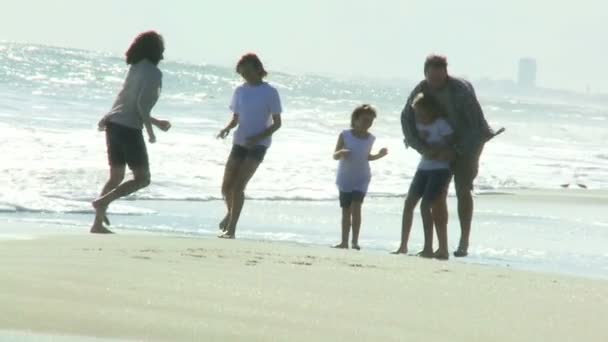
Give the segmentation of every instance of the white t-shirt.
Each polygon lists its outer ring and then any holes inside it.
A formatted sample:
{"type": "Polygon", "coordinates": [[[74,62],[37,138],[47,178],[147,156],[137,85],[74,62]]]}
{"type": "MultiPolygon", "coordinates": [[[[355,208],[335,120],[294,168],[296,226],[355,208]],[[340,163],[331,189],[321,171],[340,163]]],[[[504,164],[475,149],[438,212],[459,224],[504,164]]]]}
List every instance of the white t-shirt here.
{"type": "MultiPolygon", "coordinates": [[[[446,120],[442,118],[438,118],[433,123],[426,125],[420,123],[416,123],[418,133],[423,141],[430,145],[437,146],[447,146],[447,142],[445,138],[453,133],[454,131],[446,120]]],[[[450,167],[450,162],[448,161],[427,159],[422,155],[418,168],[420,170],[449,169],[450,167]]]]}
{"type": "MultiPolygon", "coordinates": [[[[238,115],[239,124],[237,129],[234,134],[233,144],[238,145],[245,146],[247,138],[257,135],[263,132],[272,125],[272,115],[277,115],[281,114],[282,110],[280,98],[277,90],[266,82],[257,85],[243,84],[235,89],[230,108],[232,112],[238,115]]],[[[271,137],[268,137],[257,144],[269,147],[271,144],[271,137]]]]}
{"type": "Polygon", "coordinates": [[[357,191],[367,193],[368,187],[371,180],[371,172],[369,162],[369,157],[373,145],[375,141],[375,137],[370,133],[367,138],[362,138],[356,137],[353,133],[351,128],[342,132],[342,136],[344,143],[344,148],[350,150],[350,154],[347,158],[339,160],[336,182],[338,189],[342,192],[348,192],[357,191]]]}

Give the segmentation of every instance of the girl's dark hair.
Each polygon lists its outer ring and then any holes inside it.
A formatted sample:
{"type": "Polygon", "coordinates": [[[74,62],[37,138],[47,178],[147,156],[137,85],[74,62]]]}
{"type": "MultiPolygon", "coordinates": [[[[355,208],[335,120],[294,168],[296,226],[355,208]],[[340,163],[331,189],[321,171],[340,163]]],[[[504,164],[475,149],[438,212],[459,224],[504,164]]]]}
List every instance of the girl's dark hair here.
{"type": "Polygon", "coordinates": [[[442,117],[446,116],[445,112],[441,104],[436,97],[430,94],[421,92],[417,94],[414,98],[412,102],[412,108],[419,107],[431,112],[436,113],[437,116],[442,117]]]}
{"type": "Polygon", "coordinates": [[[247,53],[241,57],[236,66],[236,72],[240,74],[240,68],[245,64],[249,64],[253,66],[259,71],[262,78],[267,76],[267,73],[261,61],[257,55],[253,53],[247,53]]]}
{"type": "Polygon", "coordinates": [[[126,53],[126,63],[130,65],[136,64],[142,60],[145,59],[156,65],[163,59],[164,47],[164,41],[161,35],[154,31],[147,31],[138,35],[132,43],[126,53]]]}
{"type": "Polygon", "coordinates": [[[366,114],[371,114],[374,119],[378,116],[377,115],[375,108],[368,104],[364,104],[355,108],[351,115],[351,128],[354,127],[354,124],[357,119],[362,115],[368,113],[366,114]]]}

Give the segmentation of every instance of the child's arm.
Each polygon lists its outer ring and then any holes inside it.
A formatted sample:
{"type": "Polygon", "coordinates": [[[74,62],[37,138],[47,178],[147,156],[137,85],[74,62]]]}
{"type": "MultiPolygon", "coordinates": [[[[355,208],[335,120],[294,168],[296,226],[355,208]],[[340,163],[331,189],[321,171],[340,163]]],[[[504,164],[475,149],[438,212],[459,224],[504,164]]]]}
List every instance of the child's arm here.
{"type": "Polygon", "coordinates": [[[345,147],[344,140],[342,134],[340,134],[335,148],[335,152],[333,154],[333,159],[336,160],[342,159],[348,157],[350,150],[346,149],[345,147]]]}
{"type": "Polygon", "coordinates": [[[219,138],[223,139],[227,137],[231,130],[232,129],[238,125],[238,114],[233,112],[233,116],[230,121],[225,128],[222,129],[217,136],[217,138],[219,138]]]}
{"type": "Polygon", "coordinates": [[[374,161],[382,158],[388,154],[388,149],[386,148],[381,148],[379,151],[379,153],[374,155],[370,153],[368,157],[369,162],[370,161],[374,161]]]}

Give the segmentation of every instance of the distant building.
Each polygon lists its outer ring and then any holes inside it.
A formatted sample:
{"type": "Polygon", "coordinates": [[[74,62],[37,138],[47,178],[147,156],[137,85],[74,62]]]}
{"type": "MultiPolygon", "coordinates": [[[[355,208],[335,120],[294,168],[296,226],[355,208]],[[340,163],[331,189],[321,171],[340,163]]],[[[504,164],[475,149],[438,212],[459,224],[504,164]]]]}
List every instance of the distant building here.
{"type": "Polygon", "coordinates": [[[536,86],[537,63],[535,59],[531,58],[523,58],[519,60],[518,75],[518,80],[517,82],[520,87],[535,88],[536,86]]]}

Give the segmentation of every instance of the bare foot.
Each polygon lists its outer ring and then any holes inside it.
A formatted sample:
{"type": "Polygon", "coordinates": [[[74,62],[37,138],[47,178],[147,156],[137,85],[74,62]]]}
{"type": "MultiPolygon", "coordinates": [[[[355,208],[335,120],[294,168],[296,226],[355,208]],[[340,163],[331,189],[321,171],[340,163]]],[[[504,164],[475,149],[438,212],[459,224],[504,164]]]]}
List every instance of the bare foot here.
{"type": "Polygon", "coordinates": [[[106,213],[107,209],[107,205],[100,199],[97,199],[91,203],[94,208],[96,213],[95,221],[93,225],[90,230],[91,233],[104,234],[112,234],[114,233],[102,225],[104,222],[109,225],[109,220],[106,213]],[[98,218],[102,218],[99,222],[98,218]]]}
{"type": "Polygon", "coordinates": [[[114,233],[102,225],[103,224],[95,225],[95,224],[91,227],[90,232],[90,233],[97,234],[114,234],[114,233]]]}
{"type": "Polygon", "coordinates": [[[455,257],[466,257],[468,254],[468,245],[463,244],[461,243],[456,251],[453,253],[455,257]]]}
{"type": "Polygon", "coordinates": [[[356,243],[352,243],[352,247],[351,248],[355,250],[359,250],[361,249],[360,246],[356,243]]]}
{"type": "Polygon", "coordinates": [[[433,258],[434,256],[434,254],[432,250],[422,250],[421,252],[417,253],[417,256],[424,258],[433,258]]]}
{"type": "Polygon", "coordinates": [[[398,247],[400,248],[395,251],[390,253],[393,254],[406,254],[408,253],[408,249],[405,247],[398,247]]]}
{"type": "Polygon", "coordinates": [[[441,251],[437,250],[434,254],[433,258],[440,260],[449,260],[449,253],[447,250],[441,251]]]}
{"type": "Polygon", "coordinates": [[[460,247],[453,253],[455,257],[464,257],[468,256],[468,252],[467,249],[461,248],[460,247]]]}
{"type": "Polygon", "coordinates": [[[226,215],[219,224],[219,229],[225,232],[226,232],[228,223],[230,216],[230,215],[228,212],[226,215]]]}
{"type": "Polygon", "coordinates": [[[225,239],[235,239],[235,235],[234,234],[230,234],[228,232],[218,235],[218,238],[225,239]]]}
{"type": "Polygon", "coordinates": [[[349,247],[347,243],[340,243],[340,244],[332,246],[332,248],[343,249],[348,249],[349,247]]]}

